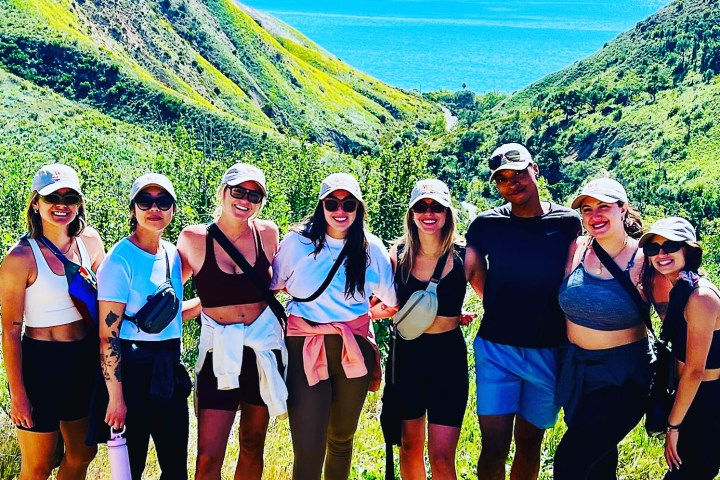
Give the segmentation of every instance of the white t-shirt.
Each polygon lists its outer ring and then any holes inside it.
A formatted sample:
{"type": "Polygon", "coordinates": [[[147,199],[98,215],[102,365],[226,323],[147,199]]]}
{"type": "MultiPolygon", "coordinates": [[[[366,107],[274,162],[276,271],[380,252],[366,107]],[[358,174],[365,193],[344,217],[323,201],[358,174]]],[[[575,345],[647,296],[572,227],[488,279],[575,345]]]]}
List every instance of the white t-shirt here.
{"type": "MultiPolygon", "coordinates": [[[[319,323],[345,322],[367,313],[369,309],[369,297],[374,294],[387,305],[393,306],[398,305],[389,255],[382,242],[377,236],[366,232],[369,261],[365,276],[364,295],[357,291],[352,297],[346,298],[345,291],[346,274],[344,266],[340,267],[324,292],[315,301],[299,303],[291,300],[287,306],[287,311],[291,314],[319,323]]],[[[311,241],[297,233],[289,232],[280,244],[278,253],[273,262],[273,276],[270,288],[274,290],[286,289],[291,296],[305,298],[313,294],[324,281],[343,247],[344,239],[335,239],[326,235],[323,249],[315,257],[313,253],[315,248],[311,241]]]]}
{"type": "MultiPolygon", "coordinates": [[[[155,255],[141,249],[126,238],[115,245],[109,252],[100,266],[97,274],[98,282],[98,300],[125,303],[125,314],[132,316],[146,303],[148,296],[153,294],[160,285],[166,281],[166,251],[168,256],[171,272],[171,282],[177,296],[182,300],[183,288],[181,274],[181,261],[176,248],[172,243],[162,240],[162,249],[155,255]]],[[[120,338],[130,340],[157,341],[180,338],[182,330],[182,314],[180,310],[172,322],[158,334],[151,334],[141,331],[131,321],[123,321],[120,328],[120,338]]]]}

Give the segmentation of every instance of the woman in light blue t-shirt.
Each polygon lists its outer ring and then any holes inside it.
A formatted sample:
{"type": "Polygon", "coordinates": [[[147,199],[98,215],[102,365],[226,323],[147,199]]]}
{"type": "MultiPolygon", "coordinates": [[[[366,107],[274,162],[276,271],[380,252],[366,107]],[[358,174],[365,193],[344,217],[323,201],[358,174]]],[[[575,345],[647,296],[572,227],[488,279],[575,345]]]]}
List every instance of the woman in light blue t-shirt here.
{"type": "Polygon", "coordinates": [[[158,315],[152,319],[167,325],[156,333],[141,330],[139,321],[132,321],[158,287],[169,281],[180,303],[182,298],[181,264],[175,246],[162,239],[163,231],[170,223],[176,210],[176,197],[172,184],[165,176],[151,173],[141,176],[133,183],[130,195],[131,233],[112,248],[98,271],[98,295],[100,306],[100,332],[102,369],[110,400],[104,418],[106,424],[115,429],[125,428],[132,478],[140,480],[145,467],[149,438],[153,438],[161,471],[161,479],[186,479],[189,425],[187,399],[191,388],[188,374],[180,362],[182,315],[178,308],[165,316],[165,321],[158,315]]]}

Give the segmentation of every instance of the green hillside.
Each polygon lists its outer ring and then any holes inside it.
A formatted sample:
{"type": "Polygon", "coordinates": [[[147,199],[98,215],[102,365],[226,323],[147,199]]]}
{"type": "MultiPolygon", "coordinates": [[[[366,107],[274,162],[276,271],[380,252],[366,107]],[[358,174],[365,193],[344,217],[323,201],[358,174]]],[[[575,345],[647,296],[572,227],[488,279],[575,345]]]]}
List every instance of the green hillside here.
{"type": "Polygon", "coordinates": [[[453,134],[436,140],[432,162],[433,168],[450,180],[473,201],[480,202],[493,196],[495,191],[487,182],[488,174],[484,161],[497,144],[507,141],[522,141],[536,154],[541,170],[554,197],[562,202],[574,193],[587,178],[609,172],[625,183],[634,202],[650,219],[666,213],[683,213],[709,230],[710,221],[720,215],[720,175],[718,157],[720,149],[720,3],[715,0],[677,0],[608,44],[597,53],[510,96],[491,93],[475,97],[471,92],[437,93],[431,97],[445,103],[459,114],[462,124],[453,134]]]}
{"type": "Polygon", "coordinates": [[[181,123],[202,140],[205,153],[221,146],[226,149],[241,149],[252,146],[257,138],[278,137],[284,134],[332,146],[349,153],[376,148],[383,137],[391,137],[394,132],[429,125],[440,113],[438,108],[418,96],[396,90],[352,68],[325,51],[282,22],[230,0],[3,0],[0,4],[0,68],[81,105],[91,107],[113,118],[162,132],[181,123]]]}

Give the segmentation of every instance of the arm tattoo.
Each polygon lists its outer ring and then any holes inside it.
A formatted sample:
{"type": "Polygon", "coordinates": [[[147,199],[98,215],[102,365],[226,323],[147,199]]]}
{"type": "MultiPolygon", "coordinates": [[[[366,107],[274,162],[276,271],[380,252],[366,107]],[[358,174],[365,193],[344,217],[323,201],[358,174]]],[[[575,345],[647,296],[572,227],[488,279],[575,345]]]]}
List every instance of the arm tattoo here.
{"type": "Polygon", "coordinates": [[[108,381],[110,380],[110,376],[107,365],[106,364],[107,358],[106,356],[103,352],[101,355],[101,365],[103,376],[107,382],[108,381]]]}
{"type": "Polygon", "coordinates": [[[108,327],[112,327],[112,326],[120,317],[112,311],[110,311],[106,317],[105,322],[108,327]]]}
{"type": "Polygon", "coordinates": [[[107,338],[109,346],[107,355],[107,359],[115,358],[115,364],[113,373],[117,381],[121,383],[120,346],[120,339],[118,336],[117,332],[112,332],[111,336],[107,338]]]}

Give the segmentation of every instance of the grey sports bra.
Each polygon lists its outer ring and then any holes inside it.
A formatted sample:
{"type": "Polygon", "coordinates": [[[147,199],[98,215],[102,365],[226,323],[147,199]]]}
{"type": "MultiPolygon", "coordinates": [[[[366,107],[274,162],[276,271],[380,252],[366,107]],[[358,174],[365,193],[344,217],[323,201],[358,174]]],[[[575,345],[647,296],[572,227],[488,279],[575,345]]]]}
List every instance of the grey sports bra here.
{"type": "MultiPolygon", "coordinates": [[[[623,287],[615,278],[607,279],[601,279],[588,274],[583,265],[585,254],[583,254],[582,262],[562,281],[559,290],[559,304],[570,322],[578,325],[602,331],[613,331],[626,329],[642,324],[643,320],[633,300],[623,287]]],[[[634,264],[636,249],[623,273],[628,275],[630,269],[634,264]]]]}

